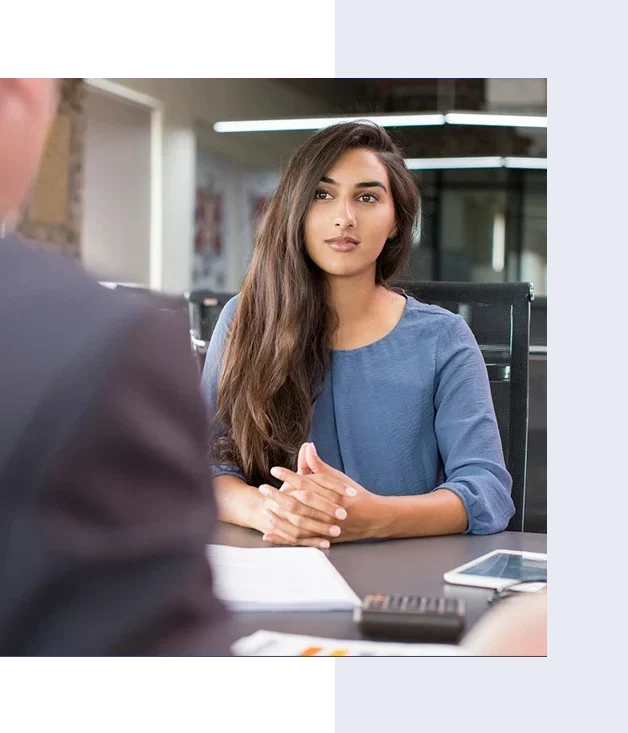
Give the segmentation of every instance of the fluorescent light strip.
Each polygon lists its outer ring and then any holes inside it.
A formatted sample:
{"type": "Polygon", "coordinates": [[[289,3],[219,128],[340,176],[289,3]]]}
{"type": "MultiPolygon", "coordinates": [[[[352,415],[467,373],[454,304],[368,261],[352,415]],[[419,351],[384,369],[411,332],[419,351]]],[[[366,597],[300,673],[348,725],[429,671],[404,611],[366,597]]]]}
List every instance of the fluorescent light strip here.
{"type": "Polygon", "coordinates": [[[427,113],[423,114],[363,115],[339,117],[325,117],[230,121],[219,121],[212,126],[217,133],[289,131],[317,130],[338,123],[365,120],[369,120],[383,127],[438,126],[446,124],[461,125],[500,126],[547,128],[547,117],[541,116],[476,113],[458,113],[438,114],[427,113]]]}
{"type": "Polygon", "coordinates": [[[438,158],[410,158],[405,160],[407,168],[411,170],[419,170],[457,168],[468,168],[472,169],[483,168],[503,168],[502,157],[495,157],[476,157],[438,158]]]}
{"type": "Polygon", "coordinates": [[[547,169],[547,158],[522,157],[504,157],[504,166],[510,168],[542,169],[547,169]]]}
{"type": "Polygon", "coordinates": [[[494,213],[493,226],[492,255],[492,269],[496,272],[503,272],[505,264],[505,216],[503,211],[498,211],[494,213]]]}
{"type": "Polygon", "coordinates": [[[366,115],[339,117],[323,117],[292,119],[230,121],[217,122],[212,126],[217,133],[233,132],[254,132],[316,130],[335,124],[345,122],[368,120],[385,127],[428,126],[436,126],[445,124],[445,114],[409,114],[407,115],[366,115]]]}
{"type": "Polygon", "coordinates": [[[478,169],[495,168],[547,169],[547,160],[543,158],[525,158],[499,157],[488,157],[426,158],[413,158],[405,159],[406,167],[411,170],[458,169],[478,169]]]}
{"type": "Polygon", "coordinates": [[[521,127],[547,128],[547,116],[515,115],[479,113],[463,113],[453,112],[445,115],[445,120],[446,124],[463,125],[498,126],[521,127]]]}

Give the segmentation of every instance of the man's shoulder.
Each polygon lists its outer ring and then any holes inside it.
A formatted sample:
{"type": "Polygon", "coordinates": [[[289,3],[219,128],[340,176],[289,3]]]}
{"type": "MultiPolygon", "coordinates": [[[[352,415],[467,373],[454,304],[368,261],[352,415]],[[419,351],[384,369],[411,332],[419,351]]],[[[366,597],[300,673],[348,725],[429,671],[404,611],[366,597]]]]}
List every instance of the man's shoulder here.
{"type": "Polygon", "coordinates": [[[173,309],[166,299],[140,292],[121,293],[122,288],[113,290],[104,286],[84,269],[80,262],[48,250],[44,246],[14,236],[0,241],[0,336],[3,340],[18,329],[33,336],[57,329],[60,344],[65,340],[64,335],[87,333],[105,332],[114,322],[120,324],[132,318],[133,314],[152,309],[173,309]]]}
{"type": "Polygon", "coordinates": [[[106,289],[84,270],[80,262],[55,252],[47,251],[44,246],[14,236],[0,241],[0,297],[6,316],[13,316],[15,309],[20,308],[22,321],[29,321],[41,319],[47,311],[64,308],[69,316],[74,311],[79,311],[87,302],[93,300],[103,304],[111,301],[106,289]],[[72,303],[76,304],[75,308],[70,307],[72,303]]]}
{"type": "Polygon", "coordinates": [[[0,385],[7,395],[21,396],[22,403],[26,402],[24,395],[31,394],[34,400],[53,389],[59,393],[77,388],[76,379],[92,379],[123,339],[123,335],[151,309],[145,298],[124,296],[103,286],[86,272],[80,264],[57,254],[41,251],[30,243],[14,239],[0,241],[0,348],[4,356],[0,362],[0,385]]]}

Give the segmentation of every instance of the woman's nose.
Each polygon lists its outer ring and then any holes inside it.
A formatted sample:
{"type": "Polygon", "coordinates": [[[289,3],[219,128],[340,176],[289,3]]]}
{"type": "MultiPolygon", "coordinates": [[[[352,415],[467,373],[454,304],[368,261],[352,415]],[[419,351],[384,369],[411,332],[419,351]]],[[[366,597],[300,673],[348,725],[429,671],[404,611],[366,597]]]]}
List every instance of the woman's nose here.
{"type": "Polygon", "coordinates": [[[356,223],[354,208],[351,201],[339,201],[338,208],[335,214],[335,226],[342,229],[350,227],[355,227],[356,223]]]}

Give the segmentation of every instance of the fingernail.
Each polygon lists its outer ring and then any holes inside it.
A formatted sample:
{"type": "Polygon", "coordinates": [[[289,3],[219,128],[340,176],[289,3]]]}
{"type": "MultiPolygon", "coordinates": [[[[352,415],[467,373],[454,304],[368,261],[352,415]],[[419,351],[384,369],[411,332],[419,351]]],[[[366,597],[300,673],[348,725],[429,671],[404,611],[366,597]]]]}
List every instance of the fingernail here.
{"type": "Polygon", "coordinates": [[[272,491],[270,487],[266,485],[261,485],[258,490],[262,494],[266,496],[270,496],[272,495],[272,491]]]}
{"type": "Polygon", "coordinates": [[[336,537],[340,535],[341,533],[341,529],[340,527],[336,525],[332,525],[329,529],[329,534],[332,536],[336,537]]]}
{"type": "Polygon", "coordinates": [[[330,543],[328,540],[324,540],[320,542],[320,548],[323,549],[329,549],[330,547],[330,543]]]}
{"type": "Polygon", "coordinates": [[[274,467],[270,469],[270,473],[274,476],[278,478],[281,471],[281,469],[277,467],[274,467]]]}
{"type": "Polygon", "coordinates": [[[357,495],[357,490],[352,487],[349,486],[345,487],[345,492],[347,496],[354,497],[357,495]]]}
{"type": "Polygon", "coordinates": [[[338,518],[342,520],[346,518],[347,516],[347,511],[343,508],[339,508],[335,510],[335,516],[338,518]]]}
{"type": "Polygon", "coordinates": [[[269,500],[267,503],[267,507],[272,510],[274,511],[279,509],[280,508],[278,503],[273,500],[269,500]]]}
{"type": "Polygon", "coordinates": [[[267,536],[265,533],[262,537],[262,540],[267,541],[267,536]]]}
{"type": "Polygon", "coordinates": [[[315,456],[318,457],[318,454],[314,443],[313,442],[309,444],[311,445],[315,456]]]}

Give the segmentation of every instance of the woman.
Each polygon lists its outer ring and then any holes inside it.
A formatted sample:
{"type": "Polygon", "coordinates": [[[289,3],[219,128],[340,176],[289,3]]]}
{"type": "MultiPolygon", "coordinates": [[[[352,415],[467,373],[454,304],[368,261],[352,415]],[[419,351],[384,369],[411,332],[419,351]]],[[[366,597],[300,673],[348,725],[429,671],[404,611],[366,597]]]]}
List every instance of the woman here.
{"type": "Polygon", "coordinates": [[[407,261],[419,213],[417,186],[404,164],[402,153],[383,129],[369,123],[345,123],[326,128],[310,137],[291,157],[261,223],[253,256],[241,293],[226,304],[212,336],[203,376],[203,388],[215,425],[212,441],[213,469],[221,519],[261,531],[270,543],[329,547],[330,542],[457,533],[493,533],[504,529],[514,512],[485,366],[474,336],[462,318],[436,306],[422,304],[387,284],[407,261]]]}

